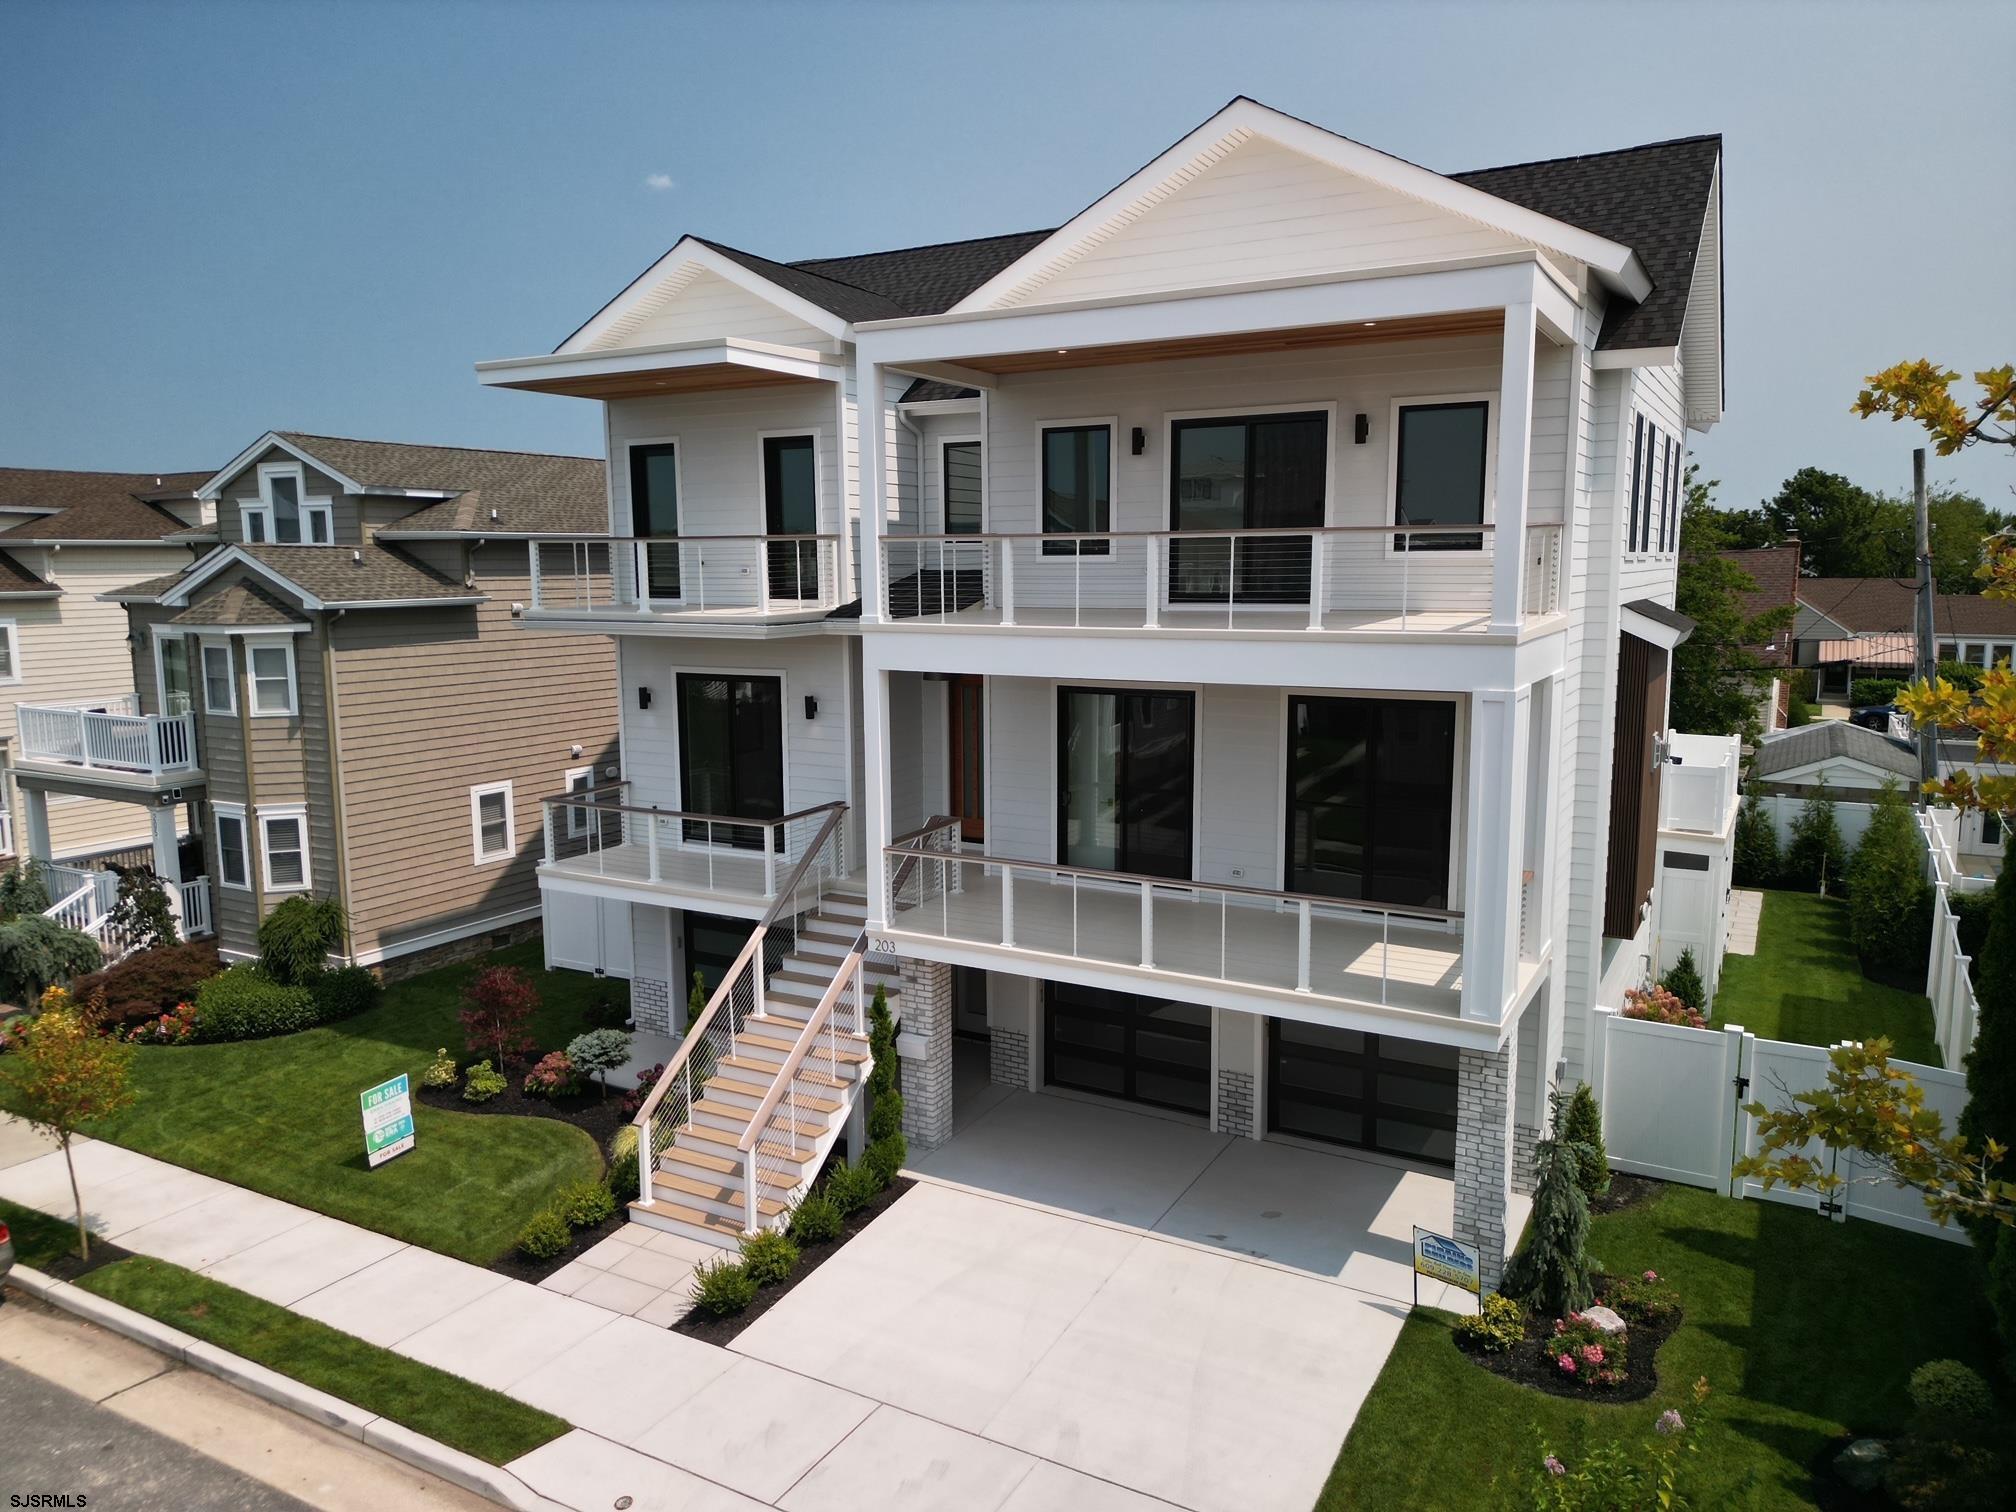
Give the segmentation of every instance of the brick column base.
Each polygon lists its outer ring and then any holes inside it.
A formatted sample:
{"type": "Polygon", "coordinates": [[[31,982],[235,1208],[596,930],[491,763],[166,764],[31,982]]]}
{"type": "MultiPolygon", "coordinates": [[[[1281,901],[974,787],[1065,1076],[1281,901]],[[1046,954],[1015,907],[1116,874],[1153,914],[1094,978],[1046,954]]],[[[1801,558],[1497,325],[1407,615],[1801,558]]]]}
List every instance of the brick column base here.
{"type": "Polygon", "coordinates": [[[669,982],[643,977],[635,977],[631,983],[631,1000],[632,1016],[637,1029],[669,1035],[672,1031],[670,1008],[671,991],[669,982]]]}
{"type": "Polygon", "coordinates": [[[1253,1074],[1220,1068],[1217,1073],[1217,1103],[1213,1128],[1215,1132],[1240,1137],[1251,1137],[1256,1133],[1255,1114],[1255,1079],[1253,1074]]]}
{"type": "Polygon", "coordinates": [[[1458,1116],[1455,1173],[1454,1238],[1479,1252],[1481,1281],[1485,1292],[1495,1291],[1502,1276],[1506,1255],[1515,1135],[1512,1100],[1516,1053],[1514,1043],[1490,1053],[1466,1049],[1459,1051],[1458,1116]]]}
{"type": "Polygon", "coordinates": [[[1029,1086],[1030,1037],[1022,1032],[999,1028],[989,1028],[989,1074],[991,1083],[1024,1090],[1029,1086]]]}
{"type": "Polygon", "coordinates": [[[1542,1133],[1538,1127],[1520,1123],[1515,1125],[1511,1189],[1514,1194],[1531,1196],[1536,1189],[1537,1181],[1535,1166],[1536,1149],[1542,1133]]]}
{"type": "Polygon", "coordinates": [[[904,1101],[903,1131],[913,1147],[928,1150],[944,1143],[951,1136],[953,1109],[952,1023],[953,1012],[951,968],[945,964],[903,958],[900,963],[902,986],[902,1018],[898,1042],[911,1048],[903,1054],[900,1085],[904,1101]]]}

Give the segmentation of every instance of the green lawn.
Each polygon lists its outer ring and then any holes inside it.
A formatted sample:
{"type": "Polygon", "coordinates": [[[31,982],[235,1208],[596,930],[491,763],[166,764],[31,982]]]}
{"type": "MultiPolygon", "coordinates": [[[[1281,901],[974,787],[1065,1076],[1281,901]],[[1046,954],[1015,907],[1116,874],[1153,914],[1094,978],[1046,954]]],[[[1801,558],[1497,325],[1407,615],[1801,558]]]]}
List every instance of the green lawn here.
{"type": "Polygon", "coordinates": [[[1737,1023],[1760,1037],[1817,1045],[1885,1036],[1892,1041],[1897,1059],[1940,1066],[1930,1004],[1923,996],[1868,980],[1862,975],[1849,935],[1847,903],[1802,892],[1765,891],[1756,955],[1725,954],[1714,1006],[1714,1028],[1737,1023]]]}
{"type": "Polygon", "coordinates": [[[1584,1442],[1646,1438],[1659,1412],[1672,1405],[1693,1418],[1687,1397],[1696,1377],[1707,1376],[1712,1390],[1700,1454],[1688,1462],[1688,1491],[1696,1508],[1769,1509],[1811,1506],[1807,1466],[1828,1440],[1843,1432],[1897,1430],[1906,1418],[1905,1381],[1911,1369],[1932,1358],[1958,1358],[1990,1373],[1996,1346],[1975,1257],[1967,1247],[1859,1221],[1837,1226],[1789,1205],[1729,1200],[1702,1190],[1674,1187],[1646,1206],[1594,1220],[1589,1251],[1615,1273],[1655,1268],[1681,1292],[1686,1321],[1660,1353],[1661,1390],[1648,1400],[1619,1407],[1552,1397],[1491,1375],[1460,1354],[1449,1335],[1453,1316],[1423,1308],[1409,1318],[1335,1465],[1317,1512],[1383,1507],[1460,1512],[1497,1505],[1544,1451],[1573,1462],[1584,1442]]]}
{"type": "MultiPolygon", "coordinates": [[[[121,1145],[475,1263],[486,1264],[510,1249],[528,1217],[563,1183],[600,1175],[602,1155],[589,1135],[556,1120],[447,1112],[415,1104],[416,1148],[373,1171],[366,1166],[358,1094],[403,1070],[417,1078],[438,1047],[463,1048],[456,1017],[459,991],[476,964],[430,972],[387,989],[380,1007],[355,1018],[290,1036],[229,1044],[140,1048],[136,1056],[136,1105],[89,1131],[121,1145]]],[[[539,1049],[558,1048],[586,1026],[585,1007],[607,985],[581,973],[542,971],[540,945],[535,942],[498,952],[484,962],[521,965],[533,973],[544,1000],[533,1027],[539,1049]]]]}

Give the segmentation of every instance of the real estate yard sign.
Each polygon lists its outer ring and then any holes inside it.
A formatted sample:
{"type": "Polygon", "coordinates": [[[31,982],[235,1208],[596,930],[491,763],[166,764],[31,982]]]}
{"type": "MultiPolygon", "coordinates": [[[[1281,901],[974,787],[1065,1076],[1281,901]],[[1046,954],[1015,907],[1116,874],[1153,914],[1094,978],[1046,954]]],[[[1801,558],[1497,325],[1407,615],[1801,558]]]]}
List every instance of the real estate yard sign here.
{"type": "Polygon", "coordinates": [[[402,1074],[360,1094],[368,1164],[373,1168],[415,1147],[415,1134],[408,1077],[402,1074]]]}
{"type": "Polygon", "coordinates": [[[1416,1226],[1413,1230],[1413,1270],[1416,1278],[1415,1289],[1418,1304],[1418,1279],[1424,1276],[1480,1295],[1481,1289],[1479,1251],[1447,1236],[1436,1234],[1416,1226]]]}

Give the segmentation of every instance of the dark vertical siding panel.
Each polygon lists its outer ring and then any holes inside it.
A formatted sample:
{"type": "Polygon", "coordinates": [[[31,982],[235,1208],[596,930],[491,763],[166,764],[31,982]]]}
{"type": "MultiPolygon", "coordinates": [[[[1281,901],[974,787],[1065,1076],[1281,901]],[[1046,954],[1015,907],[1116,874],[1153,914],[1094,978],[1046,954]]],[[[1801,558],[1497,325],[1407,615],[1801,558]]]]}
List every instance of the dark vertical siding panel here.
{"type": "Polygon", "coordinates": [[[1604,935],[1625,940],[1636,935],[1640,911],[1651,894],[1657,839],[1659,776],[1652,759],[1664,710],[1668,657],[1665,651],[1627,634],[1620,637],[1618,694],[1614,713],[1615,747],[1613,761],[1609,859],[1605,892],[1604,935]]]}

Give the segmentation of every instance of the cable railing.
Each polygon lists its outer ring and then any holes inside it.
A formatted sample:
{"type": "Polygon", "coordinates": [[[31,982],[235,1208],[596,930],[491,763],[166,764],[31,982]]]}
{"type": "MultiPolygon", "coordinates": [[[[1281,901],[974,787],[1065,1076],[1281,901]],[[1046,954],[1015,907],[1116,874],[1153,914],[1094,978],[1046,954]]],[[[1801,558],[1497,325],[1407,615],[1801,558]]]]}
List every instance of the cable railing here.
{"type": "Polygon", "coordinates": [[[955,823],[914,831],[885,847],[889,876],[888,918],[892,929],[922,935],[1360,1003],[1441,1013],[1459,1010],[1463,914],[1445,909],[1323,896],[1086,868],[964,852],[955,823]]]}
{"type": "Polygon", "coordinates": [[[843,873],[841,837],[827,819],[846,806],[835,801],[769,820],[674,810],[626,802],[631,784],[621,781],[542,798],[545,867],[566,873],[766,899],[776,897],[790,879],[813,889],[812,904],[817,902],[820,888],[843,873]],[[810,871],[795,870],[808,857],[818,862],[810,871]]]}
{"type": "MultiPolygon", "coordinates": [[[[1037,626],[1418,632],[1487,630],[1492,620],[1496,527],[1485,525],[1372,525],[1249,529],[1043,533],[893,534],[882,536],[885,612],[890,619],[1037,626]]],[[[1555,523],[1525,527],[1521,612],[1534,618],[1552,614],[1561,607],[1561,527],[1555,523]]]]}
{"type": "Polygon", "coordinates": [[[765,949],[766,938],[784,919],[792,919],[821,900],[827,859],[837,857],[846,805],[836,802],[808,812],[823,815],[814,836],[776,892],[775,898],[691,1025],[633,1120],[639,1137],[639,1201],[651,1203],[657,1159],[672,1142],[677,1130],[692,1120],[694,1108],[720,1061],[733,1053],[734,1042],[750,1018],[762,1015],[769,974],[765,949]]]}
{"type": "Polygon", "coordinates": [[[588,537],[534,541],[530,546],[530,591],[533,610],[569,613],[628,613],[682,615],[772,615],[834,608],[843,601],[839,535],[809,534],[664,536],[645,538],[588,537]]]}

